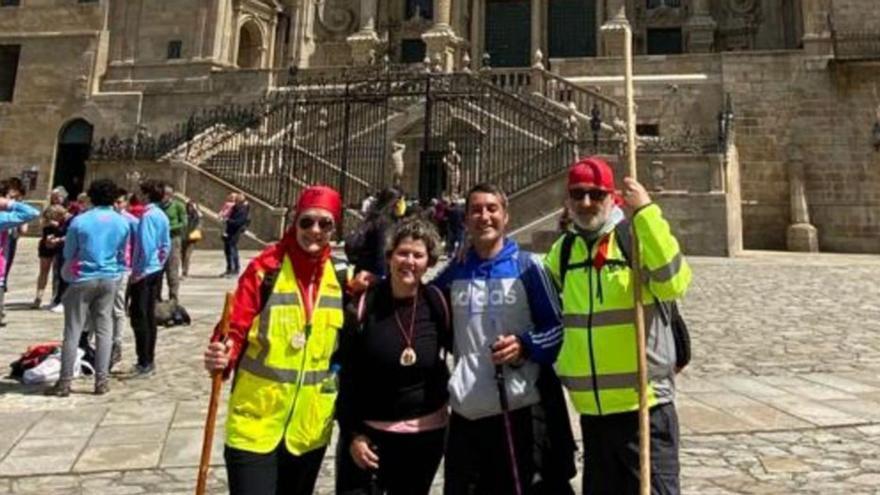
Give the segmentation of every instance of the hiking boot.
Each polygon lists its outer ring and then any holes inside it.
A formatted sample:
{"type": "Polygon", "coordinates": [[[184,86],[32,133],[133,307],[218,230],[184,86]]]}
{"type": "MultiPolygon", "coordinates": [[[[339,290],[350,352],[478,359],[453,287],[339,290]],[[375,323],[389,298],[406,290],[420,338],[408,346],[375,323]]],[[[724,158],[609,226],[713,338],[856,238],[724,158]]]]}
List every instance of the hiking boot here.
{"type": "Polygon", "coordinates": [[[109,381],[106,377],[102,379],[97,379],[95,384],[94,391],[94,395],[103,395],[109,392],[110,388],[109,385],[109,381]]]}
{"type": "Polygon", "coordinates": [[[36,297],[32,305],[32,309],[40,309],[41,305],[42,305],[42,301],[41,297],[36,297]]]}
{"type": "Polygon", "coordinates": [[[44,394],[48,396],[66,397],[70,395],[71,389],[71,385],[69,380],[59,379],[53,386],[45,390],[44,394]]]}
{"type": "Polygon", "coordinates": [[[139,364],[135,364],[132,369],[131,374],[131,378],[135,379],[142,378],[146,378],[150,376],[154,373],[155,369],[154,364],[143,366],[139,364]]]}
{"type": "Polygon", "coordinates": [[[121,345],[116,343],[115,342],[112,346],[110,362],[111,367],[116,364],[120,362],[122,358],[121,345]]]}

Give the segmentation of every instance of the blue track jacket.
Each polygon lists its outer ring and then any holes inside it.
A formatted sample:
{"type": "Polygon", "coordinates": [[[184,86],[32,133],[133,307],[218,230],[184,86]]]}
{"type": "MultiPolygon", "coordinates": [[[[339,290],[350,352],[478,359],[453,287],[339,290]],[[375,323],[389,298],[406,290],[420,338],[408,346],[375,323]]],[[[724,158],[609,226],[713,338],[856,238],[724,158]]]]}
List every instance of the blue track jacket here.
{"type": "Polygon", "coordinates": [[[125,252],[130,233],[129,223],[119,213],[109,206],[103,206],[89,209],[73,218],[65,236],[64,253],[64,263],[61,273],[65,280],[71,283],[76,283],[99,279],[115,279],[120,277],[124,271],[125,263],[125,252]]]}
{"type": "Polygon", "coordinates": [[[555,289],[538,258],[520,249],[514,241],[507,239],[500,253],[491,259],[483,260],[471,249],[464,263],[453,262],[432,282],[450,293],[453,320],[455,365],[449,385],[451,406],[455,412],[469,419],[475,419],[500,414],[501,410],[490,347],[499,335],[518,335],[523,343],[528,359],[522,366],[504,366],[505,382],[510,410],[533,405],[541,400],[536,385],[540,364],[554,363],[562,342],[561,314],[555,289]]]}
{"type": "Polygon", "coordinates": [[[171,247],[170,232],[170,225],[167,215],[154,203],[150,203],[136,227],[133,246],[132,267],[132,280],[137,281],[147,276],[162,270],[169,255],[171,247]]]}

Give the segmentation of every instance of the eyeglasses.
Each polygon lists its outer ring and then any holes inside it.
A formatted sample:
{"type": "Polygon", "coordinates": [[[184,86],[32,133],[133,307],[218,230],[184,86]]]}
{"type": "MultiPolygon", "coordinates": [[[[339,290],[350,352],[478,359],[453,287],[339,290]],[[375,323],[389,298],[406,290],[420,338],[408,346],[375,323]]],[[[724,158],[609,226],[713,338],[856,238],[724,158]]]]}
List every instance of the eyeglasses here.
{"type": "Polygon", "coordinates": [[[334,222],[332,219],[324,217],[317,218],[305,216],[299,219],[298,223],[298,227],[304,230],[309,230],[317,223],[319,227],[322,231],[331,231],[334,227],[334,222]]]}
{"type": "Polygon", "coordinates": [[[608,196],[609,192],[599,189],[587,189],[575,188],[573,189],[569,189],[569,198],[575,201],[582,201],[587,196],[589,196],[591,202],[601,202],[608,196]]]}

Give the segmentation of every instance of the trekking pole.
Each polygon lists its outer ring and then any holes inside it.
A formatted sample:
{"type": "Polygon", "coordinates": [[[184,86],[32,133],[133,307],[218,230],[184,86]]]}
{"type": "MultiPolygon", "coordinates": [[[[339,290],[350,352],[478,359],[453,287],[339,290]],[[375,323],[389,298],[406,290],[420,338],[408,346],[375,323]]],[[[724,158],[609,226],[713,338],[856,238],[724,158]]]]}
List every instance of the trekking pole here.
{"type": "MultiPolygon", "coordinates": [[[[203,436],[203,441],[196,488],[196,495],[204,495],[209,467],[213,441],[217,410],[221,391],[223,370],[216,370],[212,372],[212,384],[209,404],[203,436]]],[[[229,323],[233,306],[233,292],[227,292],[220,325],[221,341],[225,341],[226,336],[229,330],[229,323]]]]}
{"type": "Polygon", "coordinates": [[[521,487],[516,455],[515,451],[513,434],[509,411],[509,406],[503,370],[503,365],[497,364],[495,367],[495,378],[498,390],[505,430],[506,438],[511,465],[512,474],[515,487],[515,495],[521,495],[521,487]]]}
{"type": "MultiPolygon", "coordinates": [[[[634,311],[637,345],[639,396],[639,448],[640,470],[640,495],[650,495],[651,491],[650,436],[649,410],[647,393],[648,381],[645,322],[642,301],[641,269],[639,243],[634,222],[630,222],[632,246],[631,245],[634,295],[634,311]]],[[[627,21],[624,29],[625,85],[627,120],[627,154],[629,175],[633,180],[637,180],[635,115],[633,75],[632,32],[627,21]]]]}

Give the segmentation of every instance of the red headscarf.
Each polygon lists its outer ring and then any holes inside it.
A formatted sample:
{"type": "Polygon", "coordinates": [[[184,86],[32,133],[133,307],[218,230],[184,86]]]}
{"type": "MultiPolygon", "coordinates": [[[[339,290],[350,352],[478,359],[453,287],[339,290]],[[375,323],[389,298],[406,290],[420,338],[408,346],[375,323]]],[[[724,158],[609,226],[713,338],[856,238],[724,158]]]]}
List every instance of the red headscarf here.
{"type": "Polygon", "coordinates": [[[316,300],[325,262],[329,259],[331,250],[329,244],[317,255],[307,253],[299,244],[296,239],[297,220],[302,211],[315,208],[323,209],[332,215],[337,223],[342,219],[342,205],[341,198],[338,192],[328,186],[316,185],[303,190],[296,204],[296,216],[293,223],[281,241],[292,262],[299,288],[304,297],[304,306],[307,318],[311,317],[312,309],[316,300]]]}

